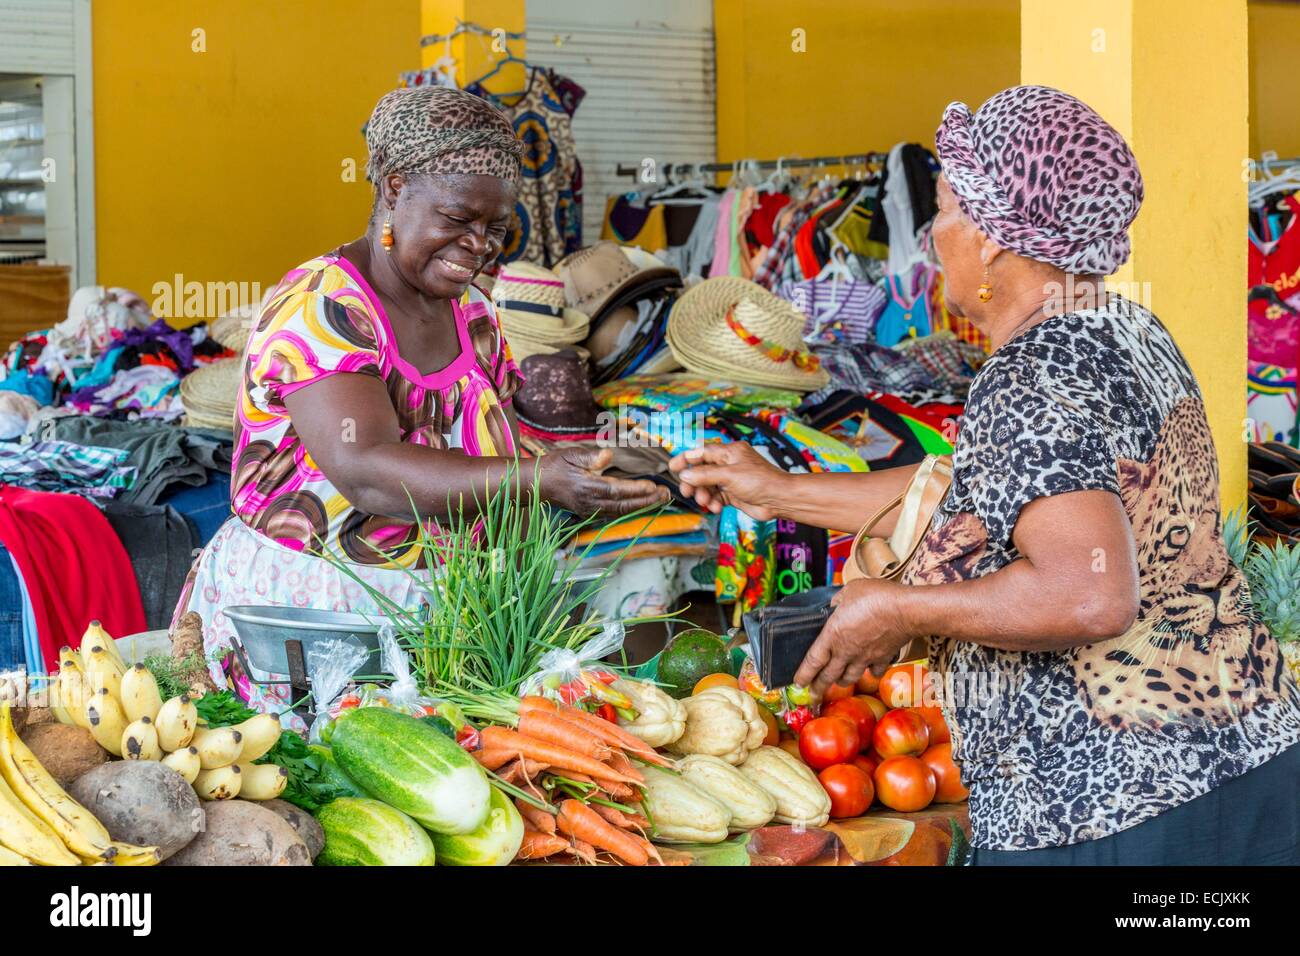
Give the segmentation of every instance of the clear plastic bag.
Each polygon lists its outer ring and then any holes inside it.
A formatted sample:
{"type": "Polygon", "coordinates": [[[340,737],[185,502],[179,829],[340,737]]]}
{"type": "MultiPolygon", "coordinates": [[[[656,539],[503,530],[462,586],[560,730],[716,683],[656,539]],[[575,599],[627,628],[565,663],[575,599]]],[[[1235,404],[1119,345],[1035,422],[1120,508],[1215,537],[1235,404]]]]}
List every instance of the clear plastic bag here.
{"type": "Polygon", "coordinates": [[[329,711],[332,705],[341,698],[353,675],[368,659],[370,652],[362,643],[354,638],[323,641],[313,644],[307,651],[305,663],[308,676],[311,682],[315,717],[309,730],[308,739],[310,743],[322,743],[322,731],[332,719],[329,711]]]}
{"type": "Polygon", "coordinates": [[[546,653],[540,660],[537,672],[525,682],[521,694],[547,696],[571,705],[590,697],[619,706],[630,707],[632,703],[610,689],[608,685],[616,676],[601,669],[602,658],[621,650],[625,637],[625,629],[621,620],[604,623],[602,632],[577,649],[557,648],[546,653]]]}

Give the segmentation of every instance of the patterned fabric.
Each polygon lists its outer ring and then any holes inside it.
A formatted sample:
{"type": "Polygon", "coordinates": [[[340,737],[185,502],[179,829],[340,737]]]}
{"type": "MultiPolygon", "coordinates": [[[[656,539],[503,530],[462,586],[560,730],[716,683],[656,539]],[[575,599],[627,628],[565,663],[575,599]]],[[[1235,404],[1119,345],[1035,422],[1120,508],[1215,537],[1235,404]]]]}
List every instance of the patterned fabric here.
{"type": "Polygon", "coordinates": [[[1134,627],[1122,637],[1060,651],[1014,652],[932,637],[933,668],[949,683],[941,695],[963,781],[971,789],[970,810],[975,846],[991,849],[1030,849],[1092,840],[1127,829],[1239,776],[1300,741],[1300,691],[1253,606],[1242,573],[1227,556],[1220,532],[1217,461],[1200,391],[1181,353],[1157,318],[1141,307],[1115,295],[1102,308],[1050,318],[1002,346],[975,378],[954,455],[954,484],[903,578],[905,584],[933,585],[983,577],[1021,558],[1011,538],[1020,510],[1034,499],[1083,490],[1105,490],[1119,496],[1132,527],[1140,578],[1140,612],[1134,627]]]}
{"type": "Polygon", "coordinates": [[[1015,86],[994,95],[974,114],[960,101],[948,105],[935,139],[943,171],[966,215],[998,245],[1019,255],[1056,265],[1069,274],[1111,275],[1128,259],[1130,248],[1128,229],[1142,203],[1144,190],[1137,163],[1124,138],[1086,104],[1058,90],[1041,86],[1015,86]]]}
{"type": "Polygon", "coordinates": [[[503,407],[522,382],[487,295],[471,285],[460,302],[451,303],[461,354],[445,369],[424,376],[398,353],[396,338],[379,299],[352,264],[335,253],[309,262],[287,274],[267,302],[249,343],[237,423],[231,498],[235,513],[255,529],[287,547],[300,550],[322,548],[355,564],[382,565],[388,560],[375,549],[393,553],[396,563],[411,567],[420,557],[413,524],[357,511],[312,460],[295,431],[283,401],[285,395],[335,373],[368,374],[384,382],[400,423],[402,440],[434,448],[458,450],[469,456],[511,456],[515,449],[503,407]]]}
{"type": "Polygon", "coordinates": [[[986,353],[977,346],[960,340],[951,332],[943,331],[924,337],[901,340],[896,349],[918,362],[931,376],[936,385],[958,396],[965,396],[975,373],[987,358],[986,353]]]}
{"type": "MultiPolygon", "coordinates": [[[[577,151],[572,131],[570,115],[541,68],[531,70],[528,88],[520,99],[501,108],[523,146],[522,182],[515,212],[516,220],[508,231],[500,258],[501,263],[522,260],[552,267],[567,254],[575,251],[581,246],[581,210],[574,197],[577,151]]],[[[490,96],[485,90],[478,89],[479,95],[490,96]]]]}
{"type": "MultiPolygon", "coordinates": [[[[172,624],[173,630],[186,611],[196,611],[203,619],[204,656],[217,687],[228,687],[257,711],[280,714],[285,727],[301,731],[306,729],[301,719],[290,711],[289,686],[261,686],[264,681],[288,681],[288,676],[253,670],[244,673],[232,650],[236,634],[233,624],[223,612],[225,608],[250,605],[292,607],[373,615],[383,612],[357,581],[325,559],[282,546],[254,531],[235,516],[224,523],[197,559],[181,597],[172,624]]],[[[357,566],[350,569],[364,582],[404,608],[417,608],[425,593],[404,569],[357,566]]]]}
{"type": "Polygon", "coordinates": [[[390,173],[483,174],[518,183],[522,148],[507,117],[486,101],[462,90],[436,86],[423,86],[393,90],[380,99],[364,129],[369,155],[366,171],[367,180],[375,184],[390,173]]]}
{"type": "Polygon", "coordinates": [[[803,335],[808,341],[863,343],[873,340],[875,324],[886,304],[887,294],[884,289],[874,283],[854,280],[807,280],[797,283],[782,283],[776,293],[809,317],[803,335]]]}
{"type": "Polygon", "coordinates": [[[136,466],[125,464],[130,454],[125,450],[83,445],[56,440],[20,445],[0,444],[0,485],[8,484],[39,491],[70,492],[95,497],[113,497],[119,490],[132,487],[137,475],[136,466]]]}

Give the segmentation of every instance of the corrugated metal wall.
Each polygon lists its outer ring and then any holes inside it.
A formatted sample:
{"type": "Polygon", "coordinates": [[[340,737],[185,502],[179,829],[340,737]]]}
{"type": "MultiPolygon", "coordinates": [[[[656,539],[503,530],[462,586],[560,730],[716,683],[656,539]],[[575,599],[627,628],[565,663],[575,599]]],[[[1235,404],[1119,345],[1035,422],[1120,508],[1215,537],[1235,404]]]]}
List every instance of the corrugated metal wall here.
{"type": "Polygon", "coordinates": [[[0,0],[0,73],[74,74],[76,65],[75,50],[74,0],[0,0]]]}

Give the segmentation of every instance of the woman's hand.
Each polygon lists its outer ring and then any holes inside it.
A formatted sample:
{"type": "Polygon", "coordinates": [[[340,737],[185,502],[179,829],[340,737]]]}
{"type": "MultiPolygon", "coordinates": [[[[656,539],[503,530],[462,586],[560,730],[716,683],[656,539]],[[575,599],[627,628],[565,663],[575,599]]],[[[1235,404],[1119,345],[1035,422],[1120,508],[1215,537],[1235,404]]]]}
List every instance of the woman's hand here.
{"type": "Polygon", "coordinates": [[[747,443],[738,442],[723,445],[710,444],[686,451],[674,457],[669,464],[670,469],[679,476],[682,496],[693,497],[697,504],[715,514],[719,513],[725,505],[732,505],[757,520],[770,520],[778,516],[782,488],[788,475],[765,459],[747,443]]]}
{"type": "Polygon", "coordinates": [[[542,496],[556,505],[581,516],[600,514],[618,517],[648,507],[667,502],[670,496],[668,490],[652,481],[641,479],[622,479],[603,476],[602,472],[609,467],[613,452],[609,449],[580,448],[569,450],[561,449],[551,451],[537,459],[542,496]]]}
{"type": "Polygon", "coordinates": [[[903,586],[891,581],[860,579],[847,584],[832,599],[834,611],[804,659],[794,678],[795,685],[810,688],[815,696],[821,696],[834,684],[854,684],[869,668],[880,674],[893,662],[900,649],[914,636],[908,628],[901,612],[903,586]]]}

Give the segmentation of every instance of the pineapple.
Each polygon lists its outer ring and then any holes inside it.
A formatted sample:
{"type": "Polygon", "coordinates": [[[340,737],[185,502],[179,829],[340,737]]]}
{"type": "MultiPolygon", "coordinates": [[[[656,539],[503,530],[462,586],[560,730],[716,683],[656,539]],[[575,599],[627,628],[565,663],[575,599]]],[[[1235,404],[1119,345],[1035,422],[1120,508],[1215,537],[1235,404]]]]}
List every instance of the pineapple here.
{"type": "Polygon", "coordinates": [[[1280,541],[1271,546],[1254,543],[1245,562],[1244,567],[1253,601],[1263,620],[1279,643],[1284,657],[1296,677],[1300,681],[1300,546],[1289,547],[1280,541]]]}

